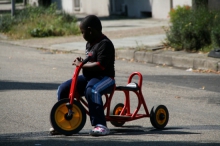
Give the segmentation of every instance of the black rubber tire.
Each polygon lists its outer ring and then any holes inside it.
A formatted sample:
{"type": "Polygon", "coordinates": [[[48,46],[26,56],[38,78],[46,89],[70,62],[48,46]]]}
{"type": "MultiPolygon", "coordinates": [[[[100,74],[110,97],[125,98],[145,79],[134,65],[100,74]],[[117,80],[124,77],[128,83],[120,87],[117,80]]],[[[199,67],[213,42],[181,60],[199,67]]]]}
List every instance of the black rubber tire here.
{"type": "Polygon", "coordinates": [[[154,107],[152,107],[150,114],[150,121],[152,125],[152,126],[156,128],[156,127],[153,114],[154,107]]]}
{"type": "Polygon", "coordinates": [[[161,105],[156,105],[158,106],[154,106],[151,111],[150,114],[150,121],[153,127],[157,129],[163,129],[167,124],[169,120],[169,113],[167,108],[165,107],[167,106],[161,105]]]}
{"type": "Polygon", "coordinates": [[[75,100],[72,108],[73,113],[73,117],[70,117],[70,119],[67,119],[66,116],[68,112],[68,108],[66,107],[66,103],[69,103],[69,99],[65,99],[58,101],[53,107],[50,114],[50,121],[53,128],[59,133],[67,136],[78,133],[84,126],[86,122],[86,114],[85,110],[81,104],[75,100]]]}
{"type": "MultiPolygon", "coordinates": [[[[111,109],[110,115],[119,115],[121,110],[124,106],[124,104],[122,103],[118,103],[113,109],[112,111],[111,109]]],[[[110,121],[111,124],[116,127],[121,127],[126,123],[124,122],[110,121]]]]}

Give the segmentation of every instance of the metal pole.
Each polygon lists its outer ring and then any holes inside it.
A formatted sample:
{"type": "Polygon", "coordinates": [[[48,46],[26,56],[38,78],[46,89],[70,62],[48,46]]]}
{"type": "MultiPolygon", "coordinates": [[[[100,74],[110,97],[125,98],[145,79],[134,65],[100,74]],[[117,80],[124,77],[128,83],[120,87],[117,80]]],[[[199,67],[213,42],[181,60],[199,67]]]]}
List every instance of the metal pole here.
{"type": "Polygon", "coordinates": [[[173,0],[170,0],[170,10],[174,9],[173,8],[173,0]]]}
{"type": "Polygon", "coordinates": [[[11,16],[14,16],[15,14],[15,1],[17,0],[11,0],[12,7],[11,10],[11,16]]]}
{"type": "Polygon", "coordinates": [[[23,5],[26,6],[27,4],[27,0],[23,0],[23,5]]]}

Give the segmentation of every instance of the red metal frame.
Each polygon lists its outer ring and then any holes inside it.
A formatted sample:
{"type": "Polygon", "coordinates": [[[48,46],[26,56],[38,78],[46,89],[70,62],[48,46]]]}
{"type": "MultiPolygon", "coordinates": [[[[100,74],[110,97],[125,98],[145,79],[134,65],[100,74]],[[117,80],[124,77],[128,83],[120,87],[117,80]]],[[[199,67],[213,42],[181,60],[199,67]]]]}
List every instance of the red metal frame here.
{"type": "MultiPolygon", "coordinates": [[[[104,108],[106,111],[106,121],[130,121],[138,119],[145,117],[150,117],[149,112],[142,93],[142,80],[143,80],[142,76],[140,72],[135,72],[131,74],[128,80],[128,84],[131,83],[132,80],[134,76],[138,76],[139,78],[138,85],[138,89],[137,91],[121,90],[116,89],[116,86],[115,86],[113,91],[109,94],[105,94],[106,101],[104,104],[104,108]],[[111,101],[115,92],[116,91],[123,91],[125,95],[124,107],[123,108],[120,114],[121,115],[115,116],[110,115],[110,113],[111,101]],[[131,113],[130,104],[130,96],[129,92],[133,92],[137,95],[138,101],[138,105],[136,109],[135,109],[133,113],[131,113]],[[138,114],[138,112],[140,109],[140,108],[143,104],[144,109],[146,113],[144,114],[138,114]],[[126,114],[125,112],[126,110],[126,114]]],[[[87,115],[89,115],[88,107],[88,103],[82,98],[79,95],[76,91],[76,89],[75,89],[78,76],[81,69],[84,63],[81,63],[80,66],[77,66],[74,73],[72,78],[72,82],[70,90],[69,99],[70,97],[70,104],[72,104],[74,103],[74,99],[82,103],[82,106],[83,104],[87,115]]]]}

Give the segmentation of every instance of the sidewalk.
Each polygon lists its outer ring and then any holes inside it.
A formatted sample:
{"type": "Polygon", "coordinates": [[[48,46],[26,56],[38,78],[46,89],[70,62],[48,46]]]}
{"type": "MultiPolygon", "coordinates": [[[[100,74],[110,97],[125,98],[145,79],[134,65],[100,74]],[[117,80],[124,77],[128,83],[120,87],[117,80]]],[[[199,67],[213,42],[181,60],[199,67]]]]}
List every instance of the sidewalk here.
{"type": "MultiPolygon", "coordinates": [[[[103,33],[109,37],[112,41],[116,49],[116,57],[139,62],[158,64],[163,65],[197,70],[199,69],[206,70],[210,70],[220,72],[220,59],[208,57],[207,54],[189,53],[182,51],[176,51],[162,50],[152,51],[152,48],[163,45],[162,43],[166,37],[165,33],[162,27],[166,27],[169,25],[167,20],[143,19],[122,19],[116,20],[102,20],[103,29],[103,33]],[[149,49],[144,51],[137,51],[144,46],[148,46],[149,49]]],[[[83,40],[81,35],[79,36],[62,37],[44,38],[38,38],[26,40],[17,40],[13,41],[5,39],[1,39],[0,35],[0,41],[29,47],[45,49],[49,50],[62,51],[84,54],[86,42],[83,40]]]]}

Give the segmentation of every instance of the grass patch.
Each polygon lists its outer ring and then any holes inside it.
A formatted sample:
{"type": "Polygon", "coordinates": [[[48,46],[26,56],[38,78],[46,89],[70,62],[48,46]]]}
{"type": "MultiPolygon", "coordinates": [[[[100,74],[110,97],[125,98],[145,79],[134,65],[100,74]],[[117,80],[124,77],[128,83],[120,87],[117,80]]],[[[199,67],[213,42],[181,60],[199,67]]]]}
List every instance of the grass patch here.
{"type": "Polygon", "coordinates": [[[30,6],[22,10],[18,11],[16,11],[16,14],[13,18],[9,15],[2,15],[0,18],[0,32],[4,33],[5,34],[9,37],[13,39],[25,39],[33,37],[41,37],[58,36],[77,35],[81,32],[80,31],[77,24],[77,20],[75,17],[65,13],[56,13],[56,4],[53,4],[47,8],[41,7],[30,7],[30,6]]]}
{"type": "Polygon", "coordinates": [[[73,53],[73,51],[69,51],[59,50],[54,50],[42,48],[38,48],[36,49],[46,53],[55,54],[69,54],[73,53]]]}

